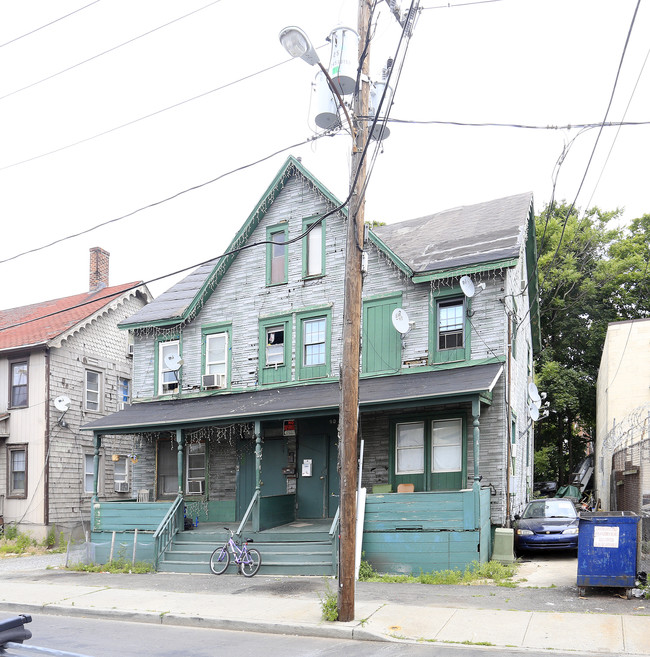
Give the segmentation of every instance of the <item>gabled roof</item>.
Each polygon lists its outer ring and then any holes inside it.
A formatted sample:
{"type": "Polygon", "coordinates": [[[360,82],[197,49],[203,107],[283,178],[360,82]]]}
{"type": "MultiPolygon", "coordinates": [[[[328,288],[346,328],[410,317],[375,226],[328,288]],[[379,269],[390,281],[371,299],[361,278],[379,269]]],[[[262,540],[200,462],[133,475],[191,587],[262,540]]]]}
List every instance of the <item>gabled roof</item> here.
{"type": "Polygon", "coordinates": [[[374,228],[370,233],[371,240],[416,282],[436,278],[454,276],[495,266],[512,266],[519,256],[526,237],[529,219],[532,212],[532,192],[467,206],[462,206],[419,218],[374,228]]]}
{"type": "Polygon", "coordinates": [[[334,207],[341,206],[341,202],[295,158],[290,155],[282,167],[226,250],[225,255],[201,265],[190,274],[136,313],[119,324],[120,328],[138,328],[146,326],[174,326],[185,322],[198,313],[237,256],[237,250],[246,245],[251,235],[282,190],[289,179],[297,175],[301,176],[313,184],[334,207]]]}
{"type": "Polygon", "coordinates": [[[0,351],[46,345],[59,338],[72,329],[78,329],[92,320],[97,314],[102,312],[129,293],[135,294],[135,290],[141,287],[143,282],[133,282],[116,286],[106,287],[94,292],[87,292],[67,297],[0,311],[0,351]]]}

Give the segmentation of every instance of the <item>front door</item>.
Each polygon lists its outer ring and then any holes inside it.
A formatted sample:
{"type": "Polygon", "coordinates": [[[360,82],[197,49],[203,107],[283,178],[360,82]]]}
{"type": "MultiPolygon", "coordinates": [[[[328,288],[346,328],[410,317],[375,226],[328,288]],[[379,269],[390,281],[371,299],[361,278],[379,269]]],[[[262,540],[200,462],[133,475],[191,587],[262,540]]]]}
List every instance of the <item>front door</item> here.
{"type": "Polygon", "coordinates": [[[337,461],[336,429],[327,419],[313,421],[301,421],[299,425],[297,476],[297,518],[304,519],[329,518],[333,515],[338,505],[339,479],[336,465],[337,461]]]}
{"type": "Polygon", "coordinates": [[[157,478],[156,495],[159,500],[171,499],[175,498],[178,493],[178,452],[176,440],[159,440],[157,444],[157,478]]]}

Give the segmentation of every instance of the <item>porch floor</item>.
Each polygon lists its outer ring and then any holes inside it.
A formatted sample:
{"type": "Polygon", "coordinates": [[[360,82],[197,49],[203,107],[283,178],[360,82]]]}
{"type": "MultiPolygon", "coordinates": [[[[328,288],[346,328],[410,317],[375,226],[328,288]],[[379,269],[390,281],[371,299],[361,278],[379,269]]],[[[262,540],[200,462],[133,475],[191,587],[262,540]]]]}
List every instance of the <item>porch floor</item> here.
{"type": "MultiPolygon", "coordinates": [[[[274,533],[275,534],[291,534],[295,535],[306,534],[316,532],[329,532],[334,518],[326,518],[324,519],[298,519],[286,524],[260,531],[259,535],[274,533]]],[[[198,526],[193,528],[191,531],[196,533],[211,534],[223,534],[225,526],[235,533],[239,527],[239,522],[199,522],[198,526]]],[[[252,522],[247,522],[244,527],[243,534],[253,534],[252,522]]]]}

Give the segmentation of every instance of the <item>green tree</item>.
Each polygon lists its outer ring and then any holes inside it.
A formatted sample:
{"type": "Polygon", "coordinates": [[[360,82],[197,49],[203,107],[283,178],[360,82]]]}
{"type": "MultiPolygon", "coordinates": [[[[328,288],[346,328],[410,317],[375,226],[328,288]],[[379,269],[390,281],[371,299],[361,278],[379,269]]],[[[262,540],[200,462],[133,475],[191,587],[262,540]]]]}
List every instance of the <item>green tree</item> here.
{"type": "Polygon", "coordinates": [[[650,215],[634,220],[627,229],[615,227],[621,211],[605,212],[593,207],[580,219],[578,210],[572,211],[566,203],[545,208],[537,218],[538,268],[540,283],[540,317],[542,348],[536,362],[537,383],[540,390],[547,392],[551,414],[536,426],[537,461],[544,464],[536,475],[549,476],[551,467],[555,469],[555,477],[561,484],[567,483],[584,455],[586,443],[595,432],[596,384],[602,349],[609,322],[625,319],[633,319],[650,315],[650,299],[648,293],[648,246],[650,242],[650,215]]]}

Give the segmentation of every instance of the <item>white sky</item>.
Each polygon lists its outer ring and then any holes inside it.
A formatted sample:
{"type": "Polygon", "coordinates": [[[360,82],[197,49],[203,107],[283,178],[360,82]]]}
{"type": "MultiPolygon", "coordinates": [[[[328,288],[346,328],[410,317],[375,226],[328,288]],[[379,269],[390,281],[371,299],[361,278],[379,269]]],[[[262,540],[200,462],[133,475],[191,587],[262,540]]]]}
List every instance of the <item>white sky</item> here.
{"type": "MultiPolygon", "coordinates": [[[[279,30],[288,25],[300,25],[318,48],[332,28],[341,23],[357,28],[357,0],[104,0],[23,38],[6,43],[92,2],[88,0],[3,0],[0,7],[0,261],[144,207],[302,141],[314,134],[309,118],[310,84],[317,69],[289,58],[278,42],[279,30]],[[76,146],[19,165],[12,165],[87,138],[229,84],[226,88],[76,146]],[[199,11],[104,55],[95,56],[205,6],[199,11]],[[243,82],[231,83],[275,64],[281,66],[243,82]]],[[[407,120],[561,125],[599,122],[604,118],[637,0],[506,0],[462,5],[466,0],[425,0],[397,90],[390,117],[407,120]]],[[[343,134],[279,154],[267,161],[98,230],[0,265],[0,309],[84,292],[88,286],[89,247],[100,246],[111,252],[110,284],[156,278],[221,254],[290,153],[302,158],[303,164],[342,200],[347,195],[351,139],[343,134]]],[[[367,194],[366,219],[391,222],[532,190],[538,213],[551,196],[553,170],[564,145],[579,131],[394,124],[374,167],[367,194]]],[[[649,170],[650,125],[605,129],[577,205],[625,209],[625,221],[650,212],[649,170]]],[[[650,7],[647,1],[639,9],[608,120],[650,122],[650,64],[642,71],[650,42],[650,7]]],[[[574,200],[599,130],[591,130],[577,138],[560,170],[556,198],[574,200]]],[[[398,44],[399,28],[383,3],[370,56],[371,75],[375,80],[398,44]]],[[[155,296],[178,280],[178,276],[149,286],[155,296]]],[[[326,64],[330,48],[318,50],[326,64]]]]}

